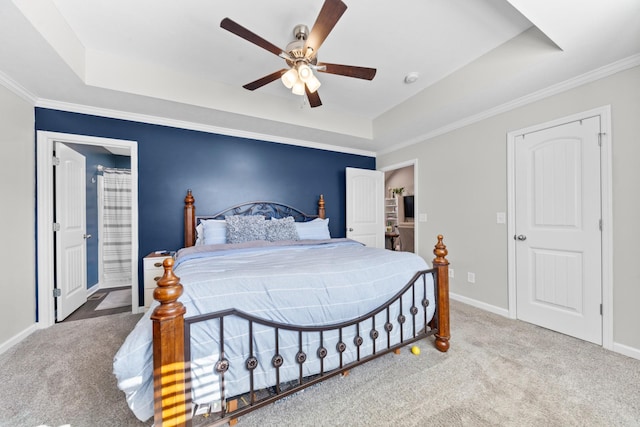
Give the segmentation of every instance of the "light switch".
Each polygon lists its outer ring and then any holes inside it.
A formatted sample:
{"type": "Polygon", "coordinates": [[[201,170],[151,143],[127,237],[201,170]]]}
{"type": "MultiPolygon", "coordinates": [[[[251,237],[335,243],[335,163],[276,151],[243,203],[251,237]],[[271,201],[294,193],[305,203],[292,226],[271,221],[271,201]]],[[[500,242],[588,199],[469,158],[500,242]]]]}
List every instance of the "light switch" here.
{"type": "Polygon", "coordinates": [[[419,222],[427,222],[427,214],[425,213],[420,213],[419,216],[419,222]]]}
{"type": "Polygon", "coordinates": [[[505,224],[506,222],[506,213],[504,212],[497,212],[496,217],[497,224],[505,224]]]}

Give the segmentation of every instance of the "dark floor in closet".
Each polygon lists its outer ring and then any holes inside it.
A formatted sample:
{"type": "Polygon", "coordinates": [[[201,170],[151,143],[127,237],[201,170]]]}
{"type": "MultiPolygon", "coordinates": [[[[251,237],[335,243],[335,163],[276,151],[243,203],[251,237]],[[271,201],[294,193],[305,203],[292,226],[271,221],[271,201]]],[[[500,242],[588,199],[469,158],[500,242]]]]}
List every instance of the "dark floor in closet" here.
{"type": "Polygon", "coordinates": [[[102,302],[109,292],[126,289],[130,287],[119,287],[117,288],[111,288],[97,291],[88,298],[87,302],[62,321],[64,322],[73,321],[91,318],[131,311],[131,305],[103,310],[95,310],[96,307],[102,302]]]}

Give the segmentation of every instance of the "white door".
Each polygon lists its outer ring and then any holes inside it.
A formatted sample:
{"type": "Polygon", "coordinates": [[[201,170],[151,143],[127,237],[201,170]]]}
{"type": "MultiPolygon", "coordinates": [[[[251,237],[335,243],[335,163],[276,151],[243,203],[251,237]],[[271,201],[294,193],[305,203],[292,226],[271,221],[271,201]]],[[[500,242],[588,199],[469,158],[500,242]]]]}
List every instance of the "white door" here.
{"type": "Polygon", "coordinates": [[[601,217],[600,154],[599,140],[600,126],[599,116],[519,136],[515,140],[515,201],[516,295],[517,317],[528,322],[598,344],[602,344],[602,318],[601,313],[602,291],[601,237],[600,222],[601,217]]]}
{"type": "Polygon", "coordinates": [[[56,142],[54,148],[58,163],[55,167],[55,221],[58,226],[58,230],[55,234],[56,248],[56,288],[59,293],[57,300],[56,321],[62,321],[87,301],[86,249],[86,178],[85,174],[86,166],[85,157],[62,143],[56,142]]]}
{"type": "Polygon", "coordinates": [[[346,168],[346,237],[360,242],[368,246],[380,248],[385,248],[384,226],[384,173],[379,171],[350,168],[346,168]]]}

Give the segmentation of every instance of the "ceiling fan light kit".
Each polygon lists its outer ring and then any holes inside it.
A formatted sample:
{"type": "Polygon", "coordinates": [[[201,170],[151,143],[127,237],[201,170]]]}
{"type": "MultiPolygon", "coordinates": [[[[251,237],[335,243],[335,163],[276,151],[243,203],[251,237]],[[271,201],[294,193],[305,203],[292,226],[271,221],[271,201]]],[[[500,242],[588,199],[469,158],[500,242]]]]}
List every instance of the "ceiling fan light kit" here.
{"type": "Polygon", "coordinates": [[[340,0],[325,0],[320,12],[311,30],[305,25],[301,24],[296,26],[293,31],[295,40],[288,44],[285,51],[228,18],[224,18],[220,24],[222,28],[284,59],[289,68],[277,71],[245,85],[243,87],[249,90],[254,90],[280,78],[284,86],[297,95],[307,95],[311,108],[323,105],[317,92],[321,84],[318,78],[314,75],[313,70],[326,73],[368,80],[372,80],[376,73],[376,69],[363,67],[324,63],[319,63],[317,59],[318,50],[326,38],[348,7],[340,0]]]}
{"type": "Polygon", "coordinates": [[[285,87],[289,89],[291,89],[298,79],[298,74],[295,69],[292,68],[282,75],[281,80],[285,87]]]}
{"type": "Polygon", "coordinates": [[[305,85],[310,92],[313,93],[317,91],[321,84],[319,80],[315,76],[307,63],[300,59],[295,65],[282,75],[281,80],[284,86],[292,90],[292,93],[299,95],[305,95],[305,85]]]}
{"type": "Polygon", "coordinates": [[[312,72],[309,66],[305,63],[300,63],[302,64],[298,64],[297,69],[298,67],[298,75],[300,79],[304,82],[305,82],[312,76],[312,72]]]}
{"type": "Polygon", "coordinates": [[[315,93],[320,86],[321,86],[321,82],[319,81],[315,75],[311,74],[311,76],[305,81],[306,85],[310,92],[315,93]]]}
{"type": "Polygon", "coordinates": [[[300,80],[299,80],[293,85],[292,89],[292,93],[296,95],[300,95],[301,96],[305,94],[305,83],[300,80]]]}

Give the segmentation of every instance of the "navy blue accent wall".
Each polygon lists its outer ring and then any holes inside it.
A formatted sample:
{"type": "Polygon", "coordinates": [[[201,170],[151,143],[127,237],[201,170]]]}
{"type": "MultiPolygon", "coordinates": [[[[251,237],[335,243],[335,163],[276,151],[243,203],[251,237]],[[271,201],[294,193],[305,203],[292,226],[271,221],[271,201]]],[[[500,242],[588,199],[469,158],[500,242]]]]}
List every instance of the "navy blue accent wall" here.
{"type": "MultiPolygon", "coordinates": [[[[332,237],[345,237],[345,167],[375,169],[375,157],[356,155],[169,127],[40,108],[35,108],[36,129],[41,130],[138,141],[139,241],[139,278],[142,283],[142,257],[155,250],[175,250],[183,246],[183,202],[187,189],[193,189],[198,214],[211,214],[238,203],[255,200],[271,200],[291,205],[311,214],[316,213],[318,195],[324,194],[332,237]]],[[[142,289],[139,285],[139,294],[142,301],[142,289]]]]}

